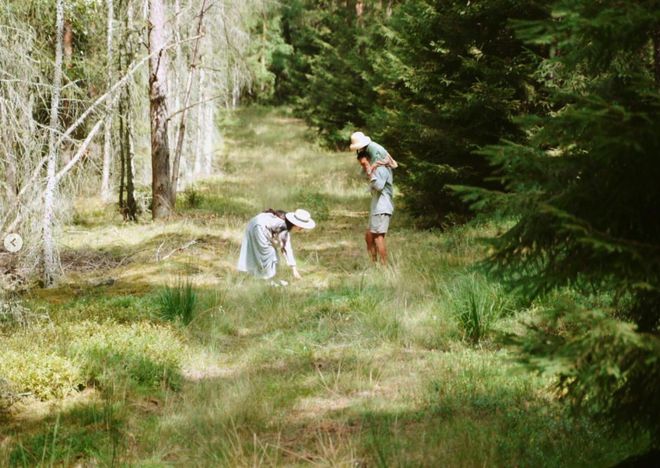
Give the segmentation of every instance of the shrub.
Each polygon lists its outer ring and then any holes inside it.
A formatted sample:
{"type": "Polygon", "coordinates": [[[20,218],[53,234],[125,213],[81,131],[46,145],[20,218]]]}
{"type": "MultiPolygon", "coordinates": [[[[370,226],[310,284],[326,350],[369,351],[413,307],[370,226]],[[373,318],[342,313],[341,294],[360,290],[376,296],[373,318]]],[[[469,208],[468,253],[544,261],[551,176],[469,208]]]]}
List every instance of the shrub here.
{"type": "Polygon", "coordinates": [[[166,286],[161,292],[159,297],[160,313],[160,317],[165,320],[172,321],[180,320],[183,324],[187,325],[193,320],[198,302],[198,295],[191,280],[180,280],[173,286],[166,286]]]}
{"type": "Polygon", "coordinates": [[[128,324],[118,324],[112,321],[102,323],[84,322],[71,328],[73,340],[69,351],[81,362],[82,373],[87,380],[98,383],[103,387],[118,379],[127,380],[146,387],[156,387],[163,383],[175,389],[179,386],[181,377],[180,372],[182,352],[186,347],[170,328],[143,322],[128,324]]]}
{"type": "Polygon", "coordinates": [[[12,330],[18,328],[23,328],[27,327],[31,324],[50,320],[48,313],[41,311],[36,312],[24,306],[20,300],[12,299],[7,299],[0,297],[0,330],[12,330]]]}
{"type": "Polygon", "coordinates": [[[186,207],[192,209],[200,207],[203,201],[203,197],[201,193],[196,186],[189,186],[184,193],[184,203],[186,207]]]}
{"type": "Polygon", "coordinates": [[[33,349],[28,352],[9,349],[1,349],[0,354],[0,376],[4,377],[9,381],[11,389],[19,394],[28,392],[40,399],[44,400],[63,397],[75,391],[83,382],[80,369],[69,359],[50,352],[41,351],[37,349],[33,349]]]}

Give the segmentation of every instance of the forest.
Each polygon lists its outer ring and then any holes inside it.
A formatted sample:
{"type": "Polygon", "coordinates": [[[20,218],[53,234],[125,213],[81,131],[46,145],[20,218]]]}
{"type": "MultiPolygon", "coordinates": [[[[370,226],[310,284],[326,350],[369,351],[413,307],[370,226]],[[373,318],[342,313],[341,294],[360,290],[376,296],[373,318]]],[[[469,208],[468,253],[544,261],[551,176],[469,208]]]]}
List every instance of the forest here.
{"type": "Polygon", "coordinates": [[[653,467],[660,454],[660,0],[4,0],[0,6],[0,466],[584,466],[653,467]]]}

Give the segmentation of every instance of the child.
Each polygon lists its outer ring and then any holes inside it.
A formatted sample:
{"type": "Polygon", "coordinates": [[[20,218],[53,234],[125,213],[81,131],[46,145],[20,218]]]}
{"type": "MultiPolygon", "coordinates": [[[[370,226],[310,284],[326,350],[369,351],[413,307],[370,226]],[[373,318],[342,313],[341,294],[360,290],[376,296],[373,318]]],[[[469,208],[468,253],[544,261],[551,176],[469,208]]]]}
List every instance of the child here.
{"type": "Polygon", "coordinates": [[[370,176],[373,171],[379,166],[385,166],[394,169],[399,165],[386,150],[380,145],[374,142],[362,132],[354,132],[351,136],[351,142],[350,149],[353,151],[357,151],[358,155],[365,153],[369,159],[369,165],[364,166],[365,172],[370,176]]]}

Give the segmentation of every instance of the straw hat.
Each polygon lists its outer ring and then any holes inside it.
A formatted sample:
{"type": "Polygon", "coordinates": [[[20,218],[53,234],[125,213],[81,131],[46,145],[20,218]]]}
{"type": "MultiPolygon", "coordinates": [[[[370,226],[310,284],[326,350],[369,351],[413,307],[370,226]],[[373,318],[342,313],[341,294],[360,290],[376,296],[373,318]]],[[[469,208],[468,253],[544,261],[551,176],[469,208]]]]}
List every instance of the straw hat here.
{"type": "Polygon", "coordinates": [[[293,212],[287,212],[285,216],[291,223],[295,225],[304,229],[313,229],[317,223],[312,219],[309,212],[303,209],[298,209],[293,212]]]}
{"type": "Polygon", "coordinates": [[[350,150],[353,151],[361,149],[367,146],[372,140],[361,132],[354,132],[351,136],[350,150]]]}

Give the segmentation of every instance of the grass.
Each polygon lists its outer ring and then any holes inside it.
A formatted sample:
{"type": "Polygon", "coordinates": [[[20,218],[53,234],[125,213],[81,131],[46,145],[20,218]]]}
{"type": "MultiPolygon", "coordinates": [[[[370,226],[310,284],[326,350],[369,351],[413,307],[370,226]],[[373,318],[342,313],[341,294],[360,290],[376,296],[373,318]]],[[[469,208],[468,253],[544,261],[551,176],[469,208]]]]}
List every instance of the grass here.
{"type": "Polygon", "coordinates": [[[194,318],[196,309],[198,302],[198,296],[191,280],[180,279],[173,285],[167,285],[160,293],[159,300],[160,312],[159,317],[165,320],[174,321],[180,320],[183,325],[189,325],[194,318]]]}
{"type": "Polygon", "coordinates": [[[0,337],[0,353],[15,356],[0,363],[12,391],[33,393],[0,414],[0,466],[70,465],[183,466],[310,465],[365,466],[608,466],[643,448],[647,441],[613,437],[594,421],[569,415],[548,389],[549,378],[528,373],[496,339],[498,331],[511,331],[532,314],[491,281],[470,269],[485,253],[476,239],[496,232],[496,224],[462,227],[446,233],[412,230],[403,210],[396,211],[388,239],[392,262],[387,269],[368,263],[362,240],[369,200],[353,156],[320,150],[303,124],[278,110],[249,107],[224,123],[227,143],[216,175],[195,185],[180,200],[178,216],[168,222],[127,224],[104,207],[86,201],[77,208],[74,224],[65,229],[61,247],[70,259],[65,280],[56,290],[30,290],[20,305],[49,318],[6,329],[0,337]],[[277,273],[291,285],[277,288],[234,271],[243,230],[250,217],[265,208],[308,208],[320,223],[314,231],[294,235],[293,243],[303,280],[294,281],[285,265],[277,273]],[[51,362],[49,378],[39,380],[20,367],[21,363],[51,362]]]}

